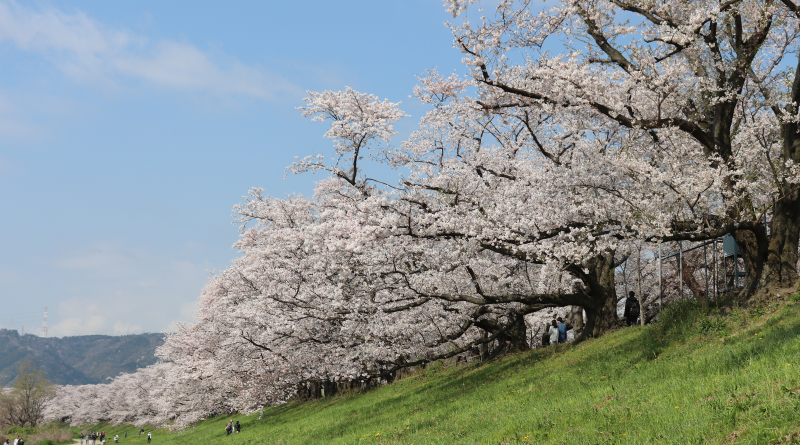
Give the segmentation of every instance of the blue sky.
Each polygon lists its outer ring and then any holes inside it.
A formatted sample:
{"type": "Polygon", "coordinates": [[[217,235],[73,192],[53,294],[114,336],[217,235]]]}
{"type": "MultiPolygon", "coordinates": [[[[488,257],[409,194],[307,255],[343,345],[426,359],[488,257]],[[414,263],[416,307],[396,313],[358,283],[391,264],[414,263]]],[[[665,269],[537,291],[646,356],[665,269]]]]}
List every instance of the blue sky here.
{"type": "Polygon", "coordinates": [[[296,192],[309,195],[313,188],[314,175],[284,177],[285,168],[298,156],[330,152],[323,124],[303,119],[298,110],[306,90],[338,90],[347,86],[404,104],[400,107],[412,116],[398,125],[399,139],[408,134],[425,110],[408,98],[419,74],[430,68],[463,72],[460,53],[452,47],[452,33],[442,24],[450,18],[439,0],[267,2],[138,1],[134,2],[46,1],[17,3],[0,0],[0,325],[39,334],[44,306],[48,306],[50,336],[160,332],[174,328],[174,321],[190,321],[200,291],[211,271],[224,269],[237,254],[231,247],[238,235],[230,211],[250,187],[258,186],[274,197],[296,192]]]}

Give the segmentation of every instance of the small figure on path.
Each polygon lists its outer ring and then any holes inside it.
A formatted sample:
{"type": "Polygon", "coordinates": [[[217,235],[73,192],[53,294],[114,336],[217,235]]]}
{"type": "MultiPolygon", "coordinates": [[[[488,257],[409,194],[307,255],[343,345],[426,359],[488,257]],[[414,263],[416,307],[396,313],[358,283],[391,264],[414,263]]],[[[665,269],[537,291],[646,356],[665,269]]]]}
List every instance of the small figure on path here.
{"type": "Polygon", "coordinates": [[[550,344],[554,345],[558,343],[558,336],[559,332],[556,320],[552,320],[551,323],[550,327],[548,328],[550,344]]]}
{"type": "Polygon", "coordinates": [[[627,326],[630,326],[635,323],[639,316],[640,312],[640,308],[638,300],[635,296],[635,291],[630,291],[625,303],[625,307],[624,316],[627,326]]]}

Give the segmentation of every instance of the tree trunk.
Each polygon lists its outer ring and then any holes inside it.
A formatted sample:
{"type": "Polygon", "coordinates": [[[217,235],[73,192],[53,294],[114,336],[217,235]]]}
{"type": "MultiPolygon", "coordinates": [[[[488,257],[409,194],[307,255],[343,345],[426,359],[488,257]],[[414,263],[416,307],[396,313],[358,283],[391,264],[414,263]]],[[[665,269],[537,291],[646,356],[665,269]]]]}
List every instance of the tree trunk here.
{"type": "MultiPolygon", "coordinates": [[[[796,286],[798,279],[797,267],[798,255],[798,243],[800,239],[800,193],[796,185],[783,181],[780,187],[780,195],[773,207],[769,235],[765,229],[760,233],[738,231],[734,236],[742,249],[748,276],[748,282],[745,290],[748,297],[758,291],[773,288],[784,288],[796,286]]],[[[782,157],[786,161],[800,162],[800,135],[797,121],[789,120],[782,125],[783,143],[782,157]]],[[[798,61],[792,88],[792,97],[795,102],[800,95],[800,61],[798,61]]],[[[787,105],[788,115],[796,114],[795,105],[787,105]]]]}
{"type": "Polygon", "coordinates": [[[615,283],[615,272],[614,251],[607,251],[587,261],[586,268],[590,270],[588,274],[583,274],[586,290],[590,297],[596,304],[592,307],[585,307],[586,317],[584,328],[579,339],[581,340],[587,337],[598,337],[608,332],[618,325],[616,288],[615,283]]]}
{"type": "MultiPolygon", "coordinates": [[[[762,279],[764,266],[767,254],[767,241],[765,233],[762,226],[762,233],[758,236],[750,230],[742,230],[734,232],[733,236],[741,252],[741,256],[744,262],[747,282],[744,284],[743,295],[750,296],[756,292],[762,279]]],[[[736,279],[734,276],[734,283],[736,279]]]]}
{"type": "Polygon", "coordinates": [[[524,320],[524,315],[520,314],[514,314],[511,322],[512,324],[501,337],[501,342],[506,344],[507,352],[520,351],[526,351],[530,349],[527,339],[527,327],[524,320]]]}
{"type": "Polygon", "coordinates": [[[573,328],[574,333],[576,338],[579,336],[584,327],[583,307],[579,306],[572,306],[569,316],[569,321],[573,328]]]}
{"type": "Polygon", "coordinates": [[[769,236],[762,225],[759,230],[753,231],[740,230],[734,233],[734,237],[741,250],[747,276],[747,281],[743,294],[747,297],[765,289],[794,287],[798,280],[797,266],[798,256],[798,243],[800,239],[800,195],[799,191],[794,191],[790,194],[774,204],[769,236]]]}
{"type": "Polygon", "coordinates": [[[684,284],[688,287],[695,298],[695,300],[699,301],[702,299],[707,299],[704,288],[700,283],[696,280],[694,275],[697,269],[693,264],[688,264],[684,261],[681,280],[683,280],[684,284]]]}
{"type": "Polygon", "coordinates": [[[644,301],[645,300],[642,293],[642,287],[641,264],[641,248],[639,248],[637,254],[637,283],[638,288],[637,299],[639,304],[639,308],[640,316],[641,326],[645,326],[644,301]]]}
{"type": "Polygon", "coordinates": [[[757,286],[762,289],[774,286],[781,288],[792,287],[796,285],[798,278],[797,270],[798,254],[798,243],[800,239],[800,193],[796,190],[776,203],[773,209],[773,218],[770,224],[770,230],[768,246],[762,272],[757,286]]]}

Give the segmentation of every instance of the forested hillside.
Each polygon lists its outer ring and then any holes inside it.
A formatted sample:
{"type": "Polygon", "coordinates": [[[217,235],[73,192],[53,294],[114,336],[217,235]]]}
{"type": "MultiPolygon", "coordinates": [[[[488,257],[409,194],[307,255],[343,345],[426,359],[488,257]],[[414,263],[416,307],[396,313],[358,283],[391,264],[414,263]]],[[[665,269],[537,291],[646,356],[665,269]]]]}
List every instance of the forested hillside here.
{"type": "Polygon", "coordinates": [[[21,335],[15,330],[0,329],[0,385],[9,386],[16,377],[15,364],[23,358],[29,358],[45,370],[49,379],[56,384],[85,384],[98,383],[122,373],[129,373],[156,362],[155,349],[163,343],[163,334],[149,333],[137,335],[115,336],[92,335],[57,338],[45,338],[32,335],[21,335]]]}

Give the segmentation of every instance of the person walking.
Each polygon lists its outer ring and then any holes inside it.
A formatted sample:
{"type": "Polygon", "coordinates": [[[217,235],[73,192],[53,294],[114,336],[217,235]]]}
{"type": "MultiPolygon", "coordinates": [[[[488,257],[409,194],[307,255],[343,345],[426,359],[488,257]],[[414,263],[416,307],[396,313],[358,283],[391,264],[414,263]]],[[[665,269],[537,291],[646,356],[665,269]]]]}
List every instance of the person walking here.
{"type": "Polygon", "coordinates": [[[559,333],[557,324],[556,320],[552,320],[549,329],[548,328],[549,338],[550,344],[554,345],[558,343],[558,333],[559,333]]]}
{"type": "Polygon", "coordinates": [[[80,445],[83,445],[84,435],[83,433],[79,433],[80,445]]]}
{"type": "Polygon", "coordinates": [[[152,435],[151,437],[151,432],[148,432],[147,437],[147,443],[151,443],[151,441],[152,435]]]}
{"type": "Polygon", "coordinates": [[[232,421],[233,420],[229,421],[225,428],[226,434],[226,435],[230,435],[232,433],[233,429],[232,425],[233,425],[232,421]]]}
{"type": "Polygon", "coordinates": [[[119,443],[119,436],[117,435],[114,436],[114,441],[115,443],[119,443]]]}
{"type": "Polygon", "coordinates": [[[235,423],[234,427],[234,431],[237,433],[239,433],[241,430],[240,422],[237,420],[235,423]]]}
{"type": "Polygon", "coordinates": [[[625,303],[625,310],[623,315],[625,319],[627,326],[632,326],[630,325],[635,324],[640,314],[640,306],[638,300],[635,296],[635,291],[630,291],[625,303]]]}
{"type": "Polygon", "coordinates": [[[561,317],[557,317],[558,340],[558,344],[566,343],[567,339],[567,332],[568,328],[561,317]]]}

